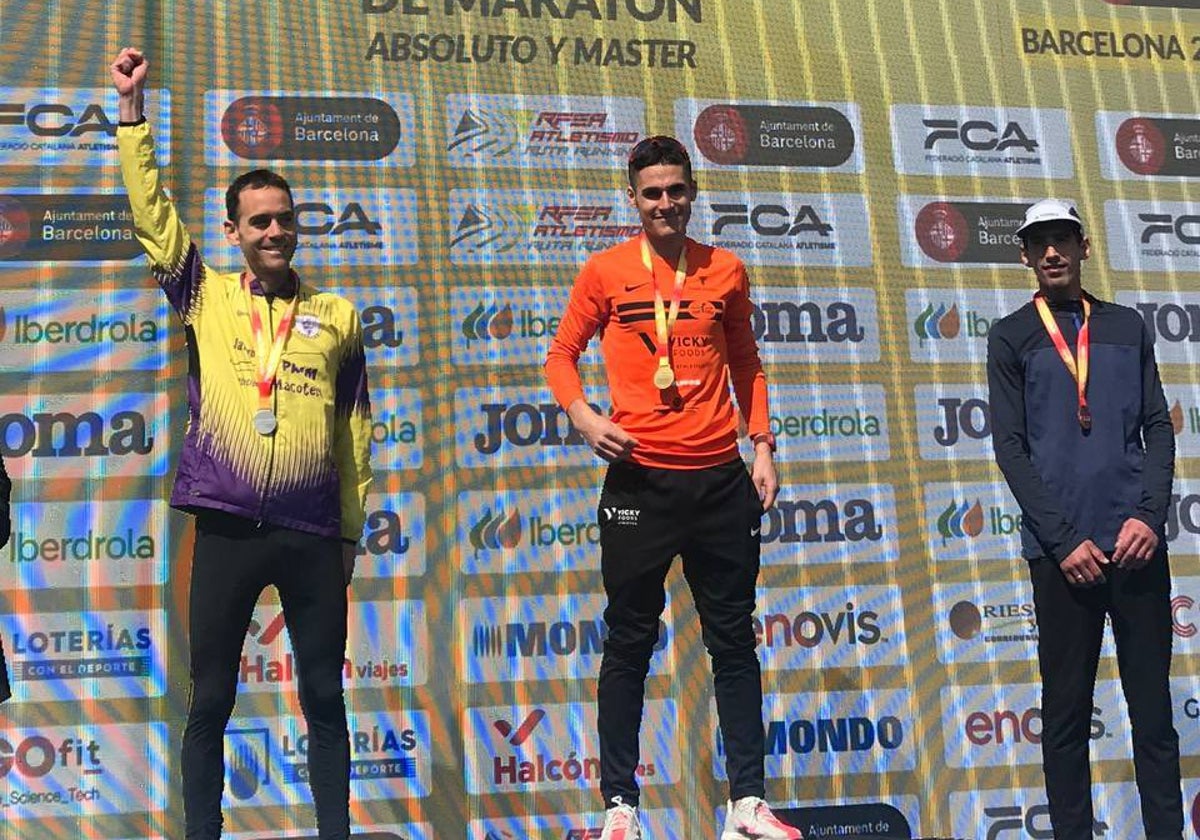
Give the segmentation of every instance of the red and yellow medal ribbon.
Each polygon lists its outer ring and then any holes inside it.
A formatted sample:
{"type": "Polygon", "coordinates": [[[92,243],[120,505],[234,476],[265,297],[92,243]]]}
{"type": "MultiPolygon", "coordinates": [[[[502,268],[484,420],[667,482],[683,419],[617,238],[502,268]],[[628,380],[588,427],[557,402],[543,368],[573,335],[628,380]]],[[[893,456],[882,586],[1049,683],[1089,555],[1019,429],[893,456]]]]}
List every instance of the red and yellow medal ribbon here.
{"type": "Polygon", "coordinates": [[[271,397],[282,357],[282,353],[291,328],[299,295],[294,295],[285,310],[276,328],[272,343],[268,345],[260,313],[255,306],[247,274],[243,273],[241,283],[246,297],[250,315],[251,328],[255,344],[259,411],[271,412],[271,397]]]}
{"type": "Polygon", "coordinates": [[[654,290],[655,342],[658,364],[654,374],[654,384],[662,391],[674,384],[674,372],[670,365],[669,346],[670,333],[678,317],[687,270],[686,242],[681,252],[675,271],[675,276],[670,305],[668,310],[654,274],[651,252],[647,239],[644,235],[641,240],[641,255],[643,264],[649,272],[654,290]]]}
{"type": "Polygon", "coordinates": [[[1076,353],[1072,354],[1044,296],[1040,292],[1034,295],[1033,301],[1044,326],[1062,361],[1076,382],[1078,403],[1077,416],[1082,429],[1090,429],[1092,420],[1086,394],[1089,373],[1090,321],[1090,303],[1086,297],[1082,297],[1083,320],[1078,332],[1076,343],[1076,353]]]}

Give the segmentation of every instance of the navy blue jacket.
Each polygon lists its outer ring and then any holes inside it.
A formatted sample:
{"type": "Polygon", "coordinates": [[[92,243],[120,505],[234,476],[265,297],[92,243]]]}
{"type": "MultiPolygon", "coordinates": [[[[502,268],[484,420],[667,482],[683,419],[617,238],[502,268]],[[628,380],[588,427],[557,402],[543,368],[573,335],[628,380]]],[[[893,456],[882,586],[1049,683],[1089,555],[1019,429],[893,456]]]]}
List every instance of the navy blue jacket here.
{"type": "MultiPolygon", "coordinates": [[[[1050,339],[1032,301],[996,323],[989,332],[987,364],[994,450],[997,462],[1022,510],[1022,553],[1025,558],[1050,557],[1059,563],[1088,538],[1102,551],[1111,554],[1123,523],[1132,516],[1148,524],[1163,540],[1174,470],[1174,433],[1153,352],[1152,339],[1140,315],[1133,309],[1090,297],[1090,369],[1087,397],[1092,419],[1091,430],[1085,431],[1077,420],[1077,386],[1050,339]]],[[[1074,349],[1082,306],[1078,302],[1050,307],[1069,346],[1074,349]]]]}

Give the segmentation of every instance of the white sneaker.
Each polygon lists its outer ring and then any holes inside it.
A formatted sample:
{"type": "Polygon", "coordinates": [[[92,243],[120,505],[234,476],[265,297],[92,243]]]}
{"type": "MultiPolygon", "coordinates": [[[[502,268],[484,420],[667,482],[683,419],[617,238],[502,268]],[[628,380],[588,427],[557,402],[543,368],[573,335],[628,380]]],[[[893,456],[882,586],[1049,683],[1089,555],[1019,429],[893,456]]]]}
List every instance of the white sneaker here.
{"type": "Polygon", "coordinates": [[[603,829],[599,840],[642,840],[642,832],[636,807],[621,803],[619,797],[614,797],[615,805],[607,809],[603,829]]]}
{"type": "Polygon", "coordinates": [[[799,829],[788,825],[779,820],[764,801],[757,797],[743,797],[735,802],[727,803],[727,814],[720,840],[803,840],[803,834],[799,829]]]}

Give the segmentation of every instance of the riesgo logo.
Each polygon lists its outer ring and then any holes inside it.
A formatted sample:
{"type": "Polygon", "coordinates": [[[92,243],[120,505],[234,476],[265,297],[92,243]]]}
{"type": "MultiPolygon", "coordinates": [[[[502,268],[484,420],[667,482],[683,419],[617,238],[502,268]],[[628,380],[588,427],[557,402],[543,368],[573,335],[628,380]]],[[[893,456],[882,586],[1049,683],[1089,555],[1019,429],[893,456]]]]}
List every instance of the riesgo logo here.
{"type": "Polygon", "coordinates": [[[1015,602],[992,604],[984,604],[982,608],[969,601],[959,601],[949,611],[948,620],[951,630],[956,637],[965,641],[972,640],[984,633],[984,621],[987,621],[988,630],[984,640],[991,642],[1028,641],[1037,639],[1037,628],[1033,603],[1015,602]]]}
{"type": "Polygon", "coordinates": [[[146,418],[139,411],[115,411],[107,421],[100,413],[89,411],[76,414],[69,412],[41,412],[28,415],[18,413],[0,414],[0,454],[6,457],[69,457],[137,454],[144,455],[152,451],[154,438],[148,435],[146,418]]]}
{"type": "Polygon", "coordinates": [[[27,779],[41,779],[57,769],[77,770],[87,776],[105,773],[100,756],[100,744],[92,738],[78,737],[68,737],[56,742],[39,734],[33,734],[16,741],[0,734],[0,780],[13,775],[27,779]]]}
{"type": "Polygon", "coordinates": [[[781,499],[766,514],[766,523],[762,531],[761,540],[763,544],[776,543],[877,542],[882,539],[884,530],[877,520],[875,508],[869,499],[861,498],[846,499],[843,503],[825,497],[825,499],[781,499]]]}
{"type": "Polygon", "coordinates": [[[938,533],[942,536],[943,545],[951,539],[957,538],[976,537],[982,532],[984,520],[983,509],[980,502],[977,498],[972,505],[968,500],[961,503],[953,502],[939,515],[937,522],[938,533]]]}
{"type": "Polygon", "coordinates": [[[29,214],[23,204],[13,198],[0,196],[0,259],[9,259],[19,255],[30,238],[30,221],[29,214]]]}
{"type": "Polygon", "coordinates": [[[880,614],[872,610],[859,610],[853,602],[846,602],[844,609],[833,612],[823,610],[798,612],[794,614],[772,613],[753,617],[753,625],[758,642],[769,648],[798,646],[806,648],[815,648],[826,642],[836,645],[874,645],[884,640],[879,622],[880,614]]]}

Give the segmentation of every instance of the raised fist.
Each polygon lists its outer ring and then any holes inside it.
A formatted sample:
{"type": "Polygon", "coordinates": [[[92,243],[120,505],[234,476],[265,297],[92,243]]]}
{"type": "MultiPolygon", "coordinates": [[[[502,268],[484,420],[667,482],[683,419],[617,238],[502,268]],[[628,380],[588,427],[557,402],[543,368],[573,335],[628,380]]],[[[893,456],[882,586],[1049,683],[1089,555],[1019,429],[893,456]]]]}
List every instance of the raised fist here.
{"type": "Polygon", "coordinates": [[[145,85],[148,71],[148,62],[143,53],[135,48],[127,47],[122,49],[110,66],[110,70],[114,86],[120,95],[124,97],[140,95],[145,85]]]}

